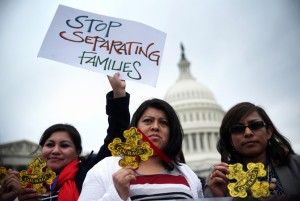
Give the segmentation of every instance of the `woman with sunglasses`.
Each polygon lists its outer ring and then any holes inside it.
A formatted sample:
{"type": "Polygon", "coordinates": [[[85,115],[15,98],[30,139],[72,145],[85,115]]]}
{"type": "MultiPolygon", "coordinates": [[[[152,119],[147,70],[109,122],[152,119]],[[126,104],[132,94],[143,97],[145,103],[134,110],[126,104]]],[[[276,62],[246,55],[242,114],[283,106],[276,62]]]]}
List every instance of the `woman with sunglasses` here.
{"type": "Polygon", "coordinates": [[[248,163],[263,163],[266,171],[266,176],[262,180],[269,182],[270,195],[284,195],[299,194],[300,178],[300,156],[295,154],[288,139],[283,136],[276,128],[264,109],[249,102],[242,102],[232,107],[224,116],[220,129],[220,137],[217,143],[217,149],[221,155],[221,163],[213,166],[211,169],[210,175],[207,180],[204,192],[204,197],[224,197],[229,196],[227,185],[228,181],[225,174],[229,174],[228,164],[241,163],[245,171],[248,163]]]}

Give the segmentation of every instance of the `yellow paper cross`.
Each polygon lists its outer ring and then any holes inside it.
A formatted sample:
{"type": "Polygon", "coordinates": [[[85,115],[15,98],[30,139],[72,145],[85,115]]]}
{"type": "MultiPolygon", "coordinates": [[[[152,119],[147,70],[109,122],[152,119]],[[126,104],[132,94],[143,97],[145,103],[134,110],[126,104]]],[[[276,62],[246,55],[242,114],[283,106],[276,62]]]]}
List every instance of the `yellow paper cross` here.
{"type": "Polygon", "coordinates": [[[136,128],[132,126],[129,130],[125,130],[123,134],[126,140],[126,142],[122,142],[120,138],[116,138],[108,145],[108,149],[112,152],[112,156],[117,156],[121,155],[125,156],[118,162],[121,167],[130,166],[137,168],[138,166],[137,157],[139,156],[141,160],[145,161],[148,160],[149,156],[153,155],[153,150],[148,142],[144,142],[138,145],[138,143],[142,138],[142,134],[138,132],[136,128]]]}
{"type": "Polygon", "coordinates": [[[229,179],[236,179],[237,181],[238,182],[233,182],[228,184],[228,186],[229,192],[232,197],[236,197],[245,198],[247,195],[247,190],[250,189],[252,193],[252,196],[256,198],[262,197],[266,197],[270,195],[269,188],[269,183],[265,181],[258,181],[257,179],[258,177],[262,177],[266,175],[266,171],[264,169],[264,165],[261,163],[248,163],[247,166],[247,172],[243,171],[243,167],[242,164],[238,163],[237,164],[229,165],[229,169],[230,173],[225,176],[229,179]]]}
{"type": "Polygon", "coordinates": [[[4,178],[9,172],[5,167],[0,167],[0,185],[2,185],[4,178]]]}
{"type": "Polygon", "coordinates": [[[43,183],[45,183],[51,185],[56,176],[55,172],[53,172],[50,168],[46,168],[46,172],[43,172],[43,168],[46,166],[46,162],[41,159],[40,157],[37,157],[31,161],[28,165],[28,166],[32,171],[32,173],[28,173],[27,170],[22,170],[20,173],[20,180],[23,188],[24,188],[29,184],[31,183],[33,188],[38,192],[36,193],[43,193],[47,192],[47,190],[43,183]]]}

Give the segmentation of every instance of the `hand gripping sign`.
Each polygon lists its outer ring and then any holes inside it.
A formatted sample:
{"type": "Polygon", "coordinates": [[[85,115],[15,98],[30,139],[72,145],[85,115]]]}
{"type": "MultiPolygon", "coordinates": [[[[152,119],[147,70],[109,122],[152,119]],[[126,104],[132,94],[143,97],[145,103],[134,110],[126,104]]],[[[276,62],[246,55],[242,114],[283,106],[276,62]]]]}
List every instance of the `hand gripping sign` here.
{"type": "Polygon", "coordinates": [[[244,198],[247,196],[247,190],[250,190],[252,192],[252,196],[256,198],[262,197],[266,197],[270,195],[269,188],[269,183],[265,181],[260,181],[259,182],[258,177],[263,177],[266,175],[266,171],[264,169],[264,165],[261,163],[248,163],[247,166],[247,171],[244,171],[243,168],[242,164],[238,163],[230,165],[229,164],[229,168],[230,174],[225,175],[229,179],[235,179],[238,181],[229,183],[227,187],[228,187],[230,195],[233,197],[237,197],[244,198]]]}
{"type": "Polygon", "coordinates": [[[143,137],[141,133],[134,127],[132,127],[128,130],[125,130],[123,134],[126,140],[126,142],[122,142],[120,138],[116,138],[108,145],[108,149],[112,152],[112,156],[117,156],[122,155],[123,157],[119,162],[120,167],[131,166],[137,168],[139,164],[138,163],[138,159],[140,159],[144,161],[148,160],[148,157],[153,155],[153,150],[148,142],[143,142],[139,145],[138,143],[143,137]]]}

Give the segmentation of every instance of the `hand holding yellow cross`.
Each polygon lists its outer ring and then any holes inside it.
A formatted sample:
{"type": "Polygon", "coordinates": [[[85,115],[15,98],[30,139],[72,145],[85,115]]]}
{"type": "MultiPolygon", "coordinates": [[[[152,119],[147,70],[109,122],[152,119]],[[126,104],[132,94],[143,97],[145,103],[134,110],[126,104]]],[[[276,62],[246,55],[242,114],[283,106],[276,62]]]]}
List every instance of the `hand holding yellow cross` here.
{"type": "Polygon", "coordinates": [[[43,173],[43,169],[46,165],[46,162],[41,159],[40,157],[37,157],[31,161],[28,165],[28,167],[32,170],[29,174],[27,170],[22,170],[20,173],[20,180],[23,188],[27,186],[28,184],[32,184],[32,188],[36,189],[37,193],[43,193],[47,192],[47,190],[43,183],[45,183],[51,185],[56,176],[55,172],[53,172],[50,168],[46,168],[46,169],[43,173]]]}
{"type": "Polygon", "coordinates": [[[230,195],[233,197],[237,197],[244,198],[247,196],[247,190],[250,189],[252,193],[252,196],[256,198],[262,197],[266,197],[270,195],[269,188],[269,183],[265,181],[261,181],[257,180],[258,177],[262,177],[266,175],[266,171],[264,169],[264,165],[261,163],[248,163],[247,166],[248,171],[247,169],[246,173],[243,169],[243,168],[242,164],[238,163],[230,165],[229,164],[229,169],[230,173],[225,176],[229,179],[235,179],[238,181],[229,183],[227,187],[228,187],[230,195]]]}
{"type": "Polygon", "coordinates": [[[125,130],[123,134],[126,140],[126,142],[122,142],[120,138],[116,138],[108,145],[108,149],[112,152],[112,156],[117,156],[121,155],[125,156],[118,162],[121,167],[130,166],[137,168],[138,164],[137,157],[144,161],[148,160],[148,157],[153,155],[153,150],[148,142],[144,142],[140,144],[138,144],[141,139],[142,139],[142,135],[135,127],[131,127],[129,130],[125,130]]]}

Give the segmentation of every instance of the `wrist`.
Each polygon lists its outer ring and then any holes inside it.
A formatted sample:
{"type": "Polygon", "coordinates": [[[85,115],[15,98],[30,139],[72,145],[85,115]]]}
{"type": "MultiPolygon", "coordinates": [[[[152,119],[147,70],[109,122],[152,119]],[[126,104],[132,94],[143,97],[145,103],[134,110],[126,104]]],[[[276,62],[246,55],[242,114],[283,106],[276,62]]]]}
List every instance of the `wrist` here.
{"type": "Polygon", "coordinates": [[[113,91],[113,98],[117,98],[126,96],[126,91],[124,90],[116,90],[118,91],[113,91]]]}

